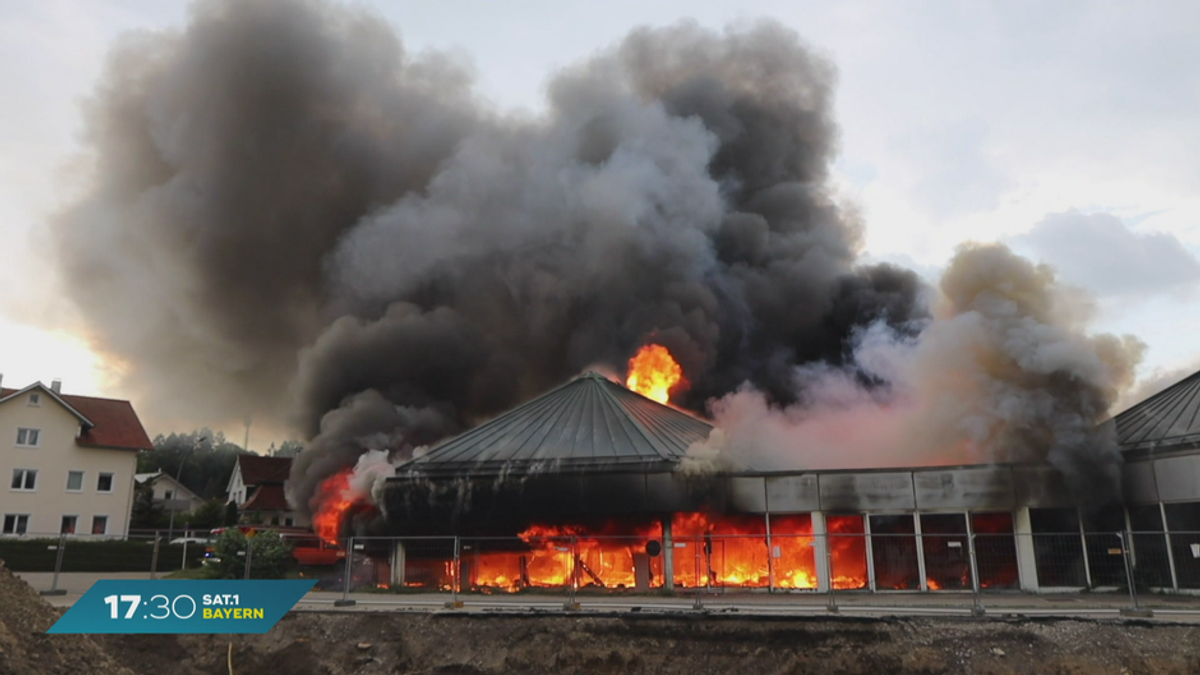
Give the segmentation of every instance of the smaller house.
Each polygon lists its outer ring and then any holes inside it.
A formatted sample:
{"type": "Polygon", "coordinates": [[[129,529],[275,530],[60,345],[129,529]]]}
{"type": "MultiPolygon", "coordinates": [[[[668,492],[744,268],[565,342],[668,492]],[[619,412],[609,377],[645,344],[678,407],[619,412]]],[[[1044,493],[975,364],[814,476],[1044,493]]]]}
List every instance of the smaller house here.
{"type": "Polygon", "coordinates": [[[291,458],[279,457],[266,457],[255,455],[239,455],[227,488],[229,500],[237,504],[241,521],[284,526],[307,526],[311,523],[292,510],[285,497],[284,487],[291,470],[291,458]]]}
{"type": "Polygon", "coordinates": [[[170,475],[162,471],[135,474],[135,482],[139,489],[146,489],[151,491],[153,501],[157,503],[187,501],[186,508],[177,508],[176,511],[191,511],[201,506],[205,501],[185,486],[177,481],[170,475]]]}

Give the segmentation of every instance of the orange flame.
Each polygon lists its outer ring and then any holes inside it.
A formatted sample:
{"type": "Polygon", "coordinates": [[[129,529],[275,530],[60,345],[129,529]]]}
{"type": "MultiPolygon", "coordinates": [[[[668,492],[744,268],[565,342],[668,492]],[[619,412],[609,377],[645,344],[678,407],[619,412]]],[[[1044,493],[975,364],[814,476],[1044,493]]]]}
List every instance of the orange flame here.
{"type": "MultiPolygon", "coordinates": [[[[687,512],[673,516],[673,569],[669,570],[676,588],[693,588],[699,586],[766,588],[773,575],[776,588],[816,589],[817,571],[810,516],[772,516],[770,547],[763,518],[755,516],[720,516],[687,512]]],[[[532,525],[519,535],[527,550],[476,550],[464,556],[465,585],[479,589],[497,589],[511,592],[533,587],[580,587],[631,588],[637,585],[636,558],[645,555],[647,542],[663,537],[659,525],[610,522],[597,531],[576,525],[532,525]]],[[[834,588],[842,589],[866,587],[866,558],[860,517],[856,528],[852,521],[834,522],[830,531],[850,536],[834,537],[831,554],[834,566],[834,588]]],[[[650,587],[663,587],[665,555],[647,559],[650,587]]]]}
{"type": "Polygon", "coordinates": [[[349,496],[349,479],[353,472],[353,468],[348,468],[322,481],[318,489],[316,499],[318,505],[313,518],[313,528],[317,535],[327,542],[336,545],[346,515],[355,505],[355,500],[349,496]]]}
{"type": "Polygon", "coordinates": [[[669,403],[671,393],[687,386],[682,369],[665,347],[655,344],[647,344],[640,348],[636,355],[629,362],[629,370],[626,383],[628,388],[660,403],[669,403]]]}

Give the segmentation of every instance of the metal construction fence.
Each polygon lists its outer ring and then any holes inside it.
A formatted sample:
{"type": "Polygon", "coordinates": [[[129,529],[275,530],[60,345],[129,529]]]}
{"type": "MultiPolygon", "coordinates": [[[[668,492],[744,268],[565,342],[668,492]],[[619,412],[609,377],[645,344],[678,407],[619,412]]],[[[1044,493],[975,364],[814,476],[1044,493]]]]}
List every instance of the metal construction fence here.
{"type": "Polygon", "coordinates": [[[1145,597],[1200,595],[1200,532],[1076,532],[1028,534],[963,533],[756,534],[675,536],[668,542],[643,536],[466,537],[353,537],[340,543],[348,554],[322,577],[322,588],[341,593],[341,603],[352,604],[351,594],[374,593],[382,596],[413,593],[446,595],[450,606],[474,595],[562,595],[568,607],[586,599],[617,595],[658,594],[694,597],[697,607],[708,597],[732,594],[771,594],[784,603],[788,598],[821,597],[835,610],[839,599],[874,594],[899,598],[916,594],[957,599],[982,613],[986,597],[1022,593],[1109,593],[1109,598],[1126,598],[1130,609],[1137,610],[1145,597]]]}
{"type": "MultiPolygon", "coordinates": [[[[297,542],[282,573],[317,580],[317,590],[338,594],[340,604],[354,604],[351,595],[372,594],[373,601],[414,594],[438,596],[452,607],[471,597],[504,596],[519,604],[521,597],[559,597],[567,607],[607,595],[692,597],[697,607],[711,597],[742,592],[780,603],[816,596],[834,610],[841,599],[870,595],[942,597],[982,612],[988,596],[1026,592],[1108,592],[1135,610],[1149,597],[1200,595],[1200,532],[1060,532],[1056,533],[858,532],[821,534],[785,533],[609,536],[435,537],[351,537],[335,542],[297,542]]],[[[176,532],[171,540],[164,531],[124,540],[95,536],[35,533],[0,538],[0,559],[17,572],[54,572],[46,593],[60,592],[59,575],[72,572],[134,572],[150,576],[200,576],[214,561],[208,533],[176,532]]],[[[224,576],[260,577],[265,561],[254,560],[254,546],[246,546],[222,566],[224,576]]]]}

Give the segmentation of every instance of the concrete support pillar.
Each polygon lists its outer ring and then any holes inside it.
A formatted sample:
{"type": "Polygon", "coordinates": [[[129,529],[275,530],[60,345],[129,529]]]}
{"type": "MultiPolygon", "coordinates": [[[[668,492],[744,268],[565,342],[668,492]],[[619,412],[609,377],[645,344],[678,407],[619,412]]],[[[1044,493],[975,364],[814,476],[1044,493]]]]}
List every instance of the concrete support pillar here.
{"type": "Polygon", "coordinates": [[[1018,507],[1014,514],[1014,532],[1018,566],[1019,582],[1021,590],[1029,592],[1037,592],[1039,588],[1036,569],[1036,561],[1029,507],[1018,507]]]}
{"type": "Polygon", "coordinates": [[[667,515],[662,518],[663,548],[663,569],[664,575],[663,588],[670,591],[674,590],[674,580],[673,576],[674,572],[674,544],[672,530],[672,515],[667,515]]]}
{"type": "Polygon", "coordinates": [[[817,590],[823,593],[829,590],[831,575],[831,571],[829,567],[830,556],[828,547],[827,530],[825,518],[823,512],[812,512],[811,515],[814,539],[813,544],[815,566],[817,578],[817,590]]]}

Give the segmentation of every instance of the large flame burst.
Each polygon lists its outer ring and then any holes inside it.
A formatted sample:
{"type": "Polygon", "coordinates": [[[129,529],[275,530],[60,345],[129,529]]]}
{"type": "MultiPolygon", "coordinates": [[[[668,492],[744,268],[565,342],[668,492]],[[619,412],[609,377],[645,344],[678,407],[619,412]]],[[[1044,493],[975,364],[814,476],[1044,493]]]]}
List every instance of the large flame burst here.
{"type": "Polygon", "coordinates": [[[626,384],[628,388],[660,403],[669,403],[671,393],[687,386],[682,369],[665,347],[655,344],[647,344],[640,348],[636,355],[629,362],[629,369],[626,384]]]}
{"type": "Polygon", "coordinates": [[[317,506],[313,518],[313,529],[323,540],[335,545],[340,536],[342,525],[347,514],[355,505],[356,501],[351,494],[349,482],[352,470],[348,468],[322,481],[318,489],[315,499],[317,506]]]}

